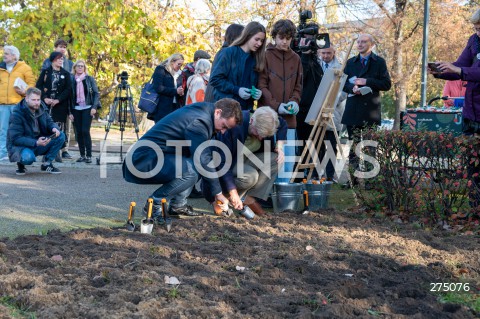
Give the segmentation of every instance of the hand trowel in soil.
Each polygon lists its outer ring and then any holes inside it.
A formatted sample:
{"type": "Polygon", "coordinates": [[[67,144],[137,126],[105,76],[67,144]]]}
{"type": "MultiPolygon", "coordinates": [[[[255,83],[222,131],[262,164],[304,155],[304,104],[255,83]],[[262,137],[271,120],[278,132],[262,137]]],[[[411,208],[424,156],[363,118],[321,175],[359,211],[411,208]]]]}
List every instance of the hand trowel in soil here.
{"type": "Polygon", "coordinates": [[[142,219],[141,224],[141,228],[140,226],[141,233],[147,234],[151,234],[153,229],[154,221],[151,217],[152,215],[153,204],[153,200],[154,199],[150,198],[148,200],[148,209],[147,218],[142,219]]]}
{"type": "Polygon", "coordinates": [[[304,201],[304,209],[302,213],[303,214],[308,214],[309,212],[309,197],[307,189],[306,191],[305,189],[303,193],[304,201]]]}
{"type": "MultiPolygon", "coordinates": [[[[233,214],[233,210],[230,208],[229,208],[225,211],[226,210],[222,210],[222,216],[227,217],[231,217],[233,214]]],[[[221,207],[223,204],[223,202],[219,200],[218,201],[217,199],[216,204],[221,207]]]]}
{"type": "Polygon", "coordinates": [[[161,201],[162,210],[162,214],[161,218],[158,219],[158,224],[161,225],[165,225],[168,233],[169,232],[171,231],[172,224],[172,220],[168,213],[167,209],[166,200],[164,197],[161,201]]]}
{"type": "Polygon", "coordinates": [[[130,204],[128,218],[127,222],[126,227],[128,231],[135,231],[136,226],[135,225],[133,222],[134,215],[136,204],[136,202],[131,202],[130,204]]]}

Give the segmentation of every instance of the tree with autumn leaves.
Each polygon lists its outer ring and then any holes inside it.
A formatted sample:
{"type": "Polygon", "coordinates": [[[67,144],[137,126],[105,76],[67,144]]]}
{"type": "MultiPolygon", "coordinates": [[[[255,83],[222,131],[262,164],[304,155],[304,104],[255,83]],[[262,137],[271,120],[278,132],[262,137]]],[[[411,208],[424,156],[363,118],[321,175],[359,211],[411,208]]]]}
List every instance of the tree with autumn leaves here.
{"type": "MultiPolygon", "coordinates": [[[[107,99],[117,84],[116,75],[125,69],[131,75],[130,82],[135,93],[150,76],[154,67],[163,59],[176,52],[184,54],[188,61],[197,49],[204,49],[214,54],[222,44],[223,30],[231,23],[246,23],[252,20],[264,21],[268,32],[272,24],[280,18],[288,18],[297,23],[300,10],[308,9],[314,11],[314,19],[322,26],[322,30],[330,33],[340,55],[357,34],[367,32],[373,34],[377,42],[377,52],[386,59],[393,81],[393,87],[391,91],[383,95],[386,117],[396,116],[408,106],[418,106],[420,98],[420,82],[423,15],[423,1],[399,0],[388,2],[381,0],[362,1],[358,0],[278,0],[274,1],[256,0],[239,4],[231,0],[202,0],[198,4],[203,10],[196,9],[191,3],[145,0],[85,0],[75,1],[57,0],[0,0],[1,11],[0,16],[0,37],[2,42],[15,45],[20,49],[21,57],[38,73],[41,63],[53,48],[53,42],[58,38],[65,38],[69,43],[69,53],[72,60],[81,58],[86,60],[91,74],[96,77],[102,90],[102,96],[107,99]]],[[[475,9],[476,1],[441,0],[431,1],[430,18],[429,60],[455,61],[471,32],[468,18],[475,9]]],[[[427,97],[440,95],[444,82],[429,77],[427,97]]]]}

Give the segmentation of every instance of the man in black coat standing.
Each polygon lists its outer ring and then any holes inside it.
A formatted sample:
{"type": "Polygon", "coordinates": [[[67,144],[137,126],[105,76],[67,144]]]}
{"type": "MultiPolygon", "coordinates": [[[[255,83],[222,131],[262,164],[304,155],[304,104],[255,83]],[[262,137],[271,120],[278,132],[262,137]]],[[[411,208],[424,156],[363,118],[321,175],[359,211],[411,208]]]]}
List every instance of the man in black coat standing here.
{"type": "Polygon", "coordinates": [[[358,167],[358,159],[354,152],[355,146],[361,139],[362,130],[371,127],[375,128],[379,126],[381,122],[381,100],[380,91],[388,91],[391,87],[391,79],[384,59],[372,52],[374,45],[374,38],[369,34],[361,34],[357,40],[357,47],[359,54],[349,59],[347,62],[344,72],[348,77],[343,89],[348,95],[345,109],[342,120],[342,124],[346,124],[349,137],[354,143],[352,146],[349,158],[351,167],[355,169],[358,167]]]}

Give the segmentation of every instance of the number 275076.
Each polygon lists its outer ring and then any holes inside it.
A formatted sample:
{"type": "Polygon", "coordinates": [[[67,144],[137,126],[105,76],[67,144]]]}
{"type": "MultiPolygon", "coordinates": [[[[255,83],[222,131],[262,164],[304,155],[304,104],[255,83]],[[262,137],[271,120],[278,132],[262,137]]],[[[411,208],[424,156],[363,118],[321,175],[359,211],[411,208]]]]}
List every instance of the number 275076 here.
{"type": "Polygon", "coordinates": [[[471,290],[470,289],[469,283],[430,283],[430,291],[435,292],[453,292],[457,291],[458,292],[463,291],[467,292],[471,290]]]}

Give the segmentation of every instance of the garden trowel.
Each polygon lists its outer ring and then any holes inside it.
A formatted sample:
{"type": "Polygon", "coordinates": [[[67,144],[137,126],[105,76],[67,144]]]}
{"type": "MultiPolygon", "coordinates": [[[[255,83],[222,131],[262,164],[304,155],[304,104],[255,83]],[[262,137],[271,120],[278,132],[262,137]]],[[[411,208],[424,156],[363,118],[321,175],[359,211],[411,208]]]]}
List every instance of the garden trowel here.
{"type": "Polygon", "coordinates": [[[165,224],[168,233],[169,232],[171,231],[172,224],[172,220],[168,213],[167,209],[166,200],[164,197],[161,201],[162,211],[162,215],[159,219],[158,217],[158,224],[161,225],[165,224]]]}
{"type": "Polygon", "coordinates": [[[151,234],[153,229],[154,221],[151,217],[152,215],[153,203],[153,199],[151,198],[149,198],[147,202],[148,202],[148,210],[147,217],[143,219],[142,218],[141,225],[141,229],[140,227],[141,233],[150,234],[151,234]]]}
{"type": "Polygon", "coordinates": [[[135,231],[136,226],[135,225],[133,222],[134,214],[136,203],[137,202],[131,202],[130,204],[128,218],[127,222],[126,227],[128,231],[135,231]]]}

